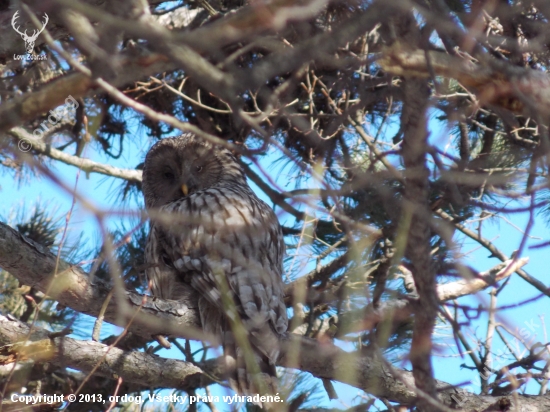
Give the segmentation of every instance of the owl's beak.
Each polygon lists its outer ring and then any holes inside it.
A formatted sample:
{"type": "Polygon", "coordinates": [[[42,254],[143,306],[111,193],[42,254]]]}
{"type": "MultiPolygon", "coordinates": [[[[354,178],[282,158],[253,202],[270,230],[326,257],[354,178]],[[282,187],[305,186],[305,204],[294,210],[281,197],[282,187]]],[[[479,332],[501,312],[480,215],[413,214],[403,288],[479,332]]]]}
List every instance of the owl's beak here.
{"type": "Polygon", "coordinates": [[[186,184],[182,184],[181,189],[184,195],[187,196],[189,192],[189,189],[187,185],[186,184]]]}

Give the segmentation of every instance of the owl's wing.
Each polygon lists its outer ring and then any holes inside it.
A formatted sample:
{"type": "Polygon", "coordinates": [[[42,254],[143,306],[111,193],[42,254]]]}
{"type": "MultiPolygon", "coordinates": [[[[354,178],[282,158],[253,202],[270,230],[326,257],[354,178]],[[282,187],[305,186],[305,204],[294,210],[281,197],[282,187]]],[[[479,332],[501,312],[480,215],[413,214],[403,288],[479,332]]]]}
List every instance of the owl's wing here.
{"type": "Polygon", "coordinates": [[[250,190],[229,187],[204,190],[165,206],[162,210],[170,215],[170,227],[164,225],[163,248],[174,266],[180,273],[209,303],[223,311],[222,294],[225,284],[236,306],[239,313],[250,329],[268,323],[279,334],[286,332],[288,322],[283,298],[282,263],[284,248],[282,233],[276,217],[270,207],[255,196],[250,190]]]}

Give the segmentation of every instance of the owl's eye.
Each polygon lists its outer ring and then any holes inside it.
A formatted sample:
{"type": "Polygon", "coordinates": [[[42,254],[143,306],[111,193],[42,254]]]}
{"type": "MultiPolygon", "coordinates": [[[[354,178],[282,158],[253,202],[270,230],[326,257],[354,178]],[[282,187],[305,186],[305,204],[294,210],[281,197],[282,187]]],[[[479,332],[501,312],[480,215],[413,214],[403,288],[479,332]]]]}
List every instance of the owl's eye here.
{"type": "Polygon", "coordinates": [[[195,168],[196,172],[201,172],[203,170],[203,166],[196,166],[195,168]]]}
{"type": "Polygon", "coordinates": [[[171,172],[165,172],[164,175],[164,177],[170,180],[173,180],[175,177],[173,173],[171,172]]]}

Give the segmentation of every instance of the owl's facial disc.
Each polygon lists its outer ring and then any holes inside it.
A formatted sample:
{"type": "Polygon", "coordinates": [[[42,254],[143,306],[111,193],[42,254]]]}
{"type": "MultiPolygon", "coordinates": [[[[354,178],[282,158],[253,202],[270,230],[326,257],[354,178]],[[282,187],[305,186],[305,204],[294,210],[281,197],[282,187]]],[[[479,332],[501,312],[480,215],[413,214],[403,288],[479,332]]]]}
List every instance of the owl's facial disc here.
{"type": "Polygon", "coordinates": [[[164,139],[152,148],[147,156],[144,169],[143,191],[145,196],[147,208],[157,208],[193,194],[198,191],[207,189],[222,184],[233,184],[237,181],[245,181],[244,174],[229,151],[211,145],[195,139],[192,135],[183,137],[164,139]]]}
{"type": "Polygon", "coordinates": [[[220,179],[221,167],[215,153],[209,148],[200,146],[192,150],[185,150],[178,158],[179,162],[180,180],[177,182],[181,195],[186,196],[193,194],[197,191],[206,189],[217,184],[220,179]]]}

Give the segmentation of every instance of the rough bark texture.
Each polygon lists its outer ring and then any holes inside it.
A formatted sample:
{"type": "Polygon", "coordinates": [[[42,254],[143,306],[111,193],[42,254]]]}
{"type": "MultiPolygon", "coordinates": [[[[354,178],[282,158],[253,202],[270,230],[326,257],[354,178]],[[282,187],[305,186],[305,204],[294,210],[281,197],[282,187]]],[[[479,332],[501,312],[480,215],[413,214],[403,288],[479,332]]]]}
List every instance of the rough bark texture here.
{"type": "MultiPolygon", "coordinates": [[[[41,87],[34,93],[27,93],[4,103],[0,109],[0,132],[4,132],[17,125],[30,120],[64,103],[69,95],[76,99],[95,92],[97,87],[89,76],[79,73],[73,74],[52,80],[41,87]]],[[[163,55],[148,55],[144,56],[132,56],[120,63],[124,69],[119,72],[117,77],[111,80],[112,84],[122,86],[158,72],[175,69],[175,65],[166,60],[163,55]]]]}
{"type": "MultiPolygon", "coordinates": [[[[400,370],[397,375],[376,355],[348,353],[328,342],[323,342],[288,333],[282,343],[282,356],[278,364],[309,372],[318,377],[336,380],[355,386],[375,395],[396,402],[410,404],[416,401],[416,395],[410,388],[415,386],[412,372],[400,370]]],[[[175,388],[189,389],[209,384],[211,373],[220,373],[213,362],[204,365],[208,376],[199,376],[200,368],[181,361],[164,360],[141,353],[127,352],[112,347],[109,351],[107,363],[100,367],[98,373],[111,377],[113,372],[130,382],[143,385],[168,386],[157,372],[161,370],[168,375],[167,379],[181,379],[175,388]],[[154,373],[144,373],[136,369],[138,364],[146,364],[154,373]]],[[[26,238],[5,224],[0,223],[0,267],[10,272],[24,283],[46,292],[53,278],[56,257],[45,248],[26,238]]],[[[101,360],[107,351],[107,345],[59,337],[48,342],[49,332],[36,328],[28,340],[28,326],[14,319],[2,317],[0,321],[0,344],[7,345],[12,343],[38,340],[49,349],[45,355],[48,360],[84,371],[88,371],[101,360]]],[[[154,335],[170,334],[177,337],[189,337],[188,328],[199,326],[196,306],[158,300],[154,300],[143,305],[141,310],[156,317],[153,322],[136,317],[128,329],[132,333],[148,338],[154,335]]],[[[87,276],[81,269],[61,261],[52,291],[57,301],[64,305],[91,316],[98,316],[108,288],[96,282],[89,284],[87,276]]],[[[480,397],[460,389],[450,389],[445,382],[433,381],[442,401],[445,405],[454,405],[457,400],[488,406],[497,401],[493,396],[480,397]]],[[[121,309],[116,299],[112,299],[105,314],[105,321],[125,327],[127,317],[119,316],[121,309]]],[[[546,397],[519,396],[521,412],[541,412],[545,409],[537,409],[539,402],[550,402],[546,397]]],[[[129,306],[138,307],[142,300],[139,295],[127,292],[129,306]]]]}
{"type": "MultiPolygon", "coordinates": [[[[402,149],[404,162],[407,169],[404,197],[406,210],[405,215],[410,221],[407,232],[402,235],[407,236],[406,256],[410,259],[414,281],[419,298],[420,305],[415,312],[413,335],[410,357],[413,368],[416,386],[430,396],[437,398],[437,393],[431,363],[432,335],[438,308],[435,273],[432,266],[431,255],[428,196],[429,196],[428,180],[429,172],[426,166],[426,156],[428,149],[427,141],[428,137],[426,115],[427,104],[429,95],[426,81],[409,78],[405,82],[405,104],[402,116],[403,145],[402,149]]],[[[439,411],[423,399],[418,402],[423,411],[439,411]]]]}
{"type": "MultiPolygon", "coordinates": [[[[111,287],[96,279],[91,285],[86,273],[77,267],[60,260],[56,273],[56,256],[42,246],[23,236],[5,224],[0,223],[0,267],[17,277],[22,283],[33,287],[49,295],[63,305],[90,316],[98,316],[111,287]]],[[[161,333],[181,335],[191,326],[195,328],[201,326],[197,311],[187,309],[197,307],[195,296],[190,295],[187,301],[187,305],[171,303],[150,299],[143,303],[143,296],[125,291],[127,306],[122,307],[115,297],[110,300],[104,315],[106,321],[125,328],[137,309],[142,306],[132,325],[132,333],[148,338],[161,333]]]]}
{"type": "Polygon", "coordinates": [[[206,386],[214,382],[208,376],[220,376],[221,369],[217,368],[215,362],[210,362],[204,365],[204,370],[193,364],[173,359],[167,359],[137,351],[127,352],[115,347],[110,347],[99,342],[78,340],[67,337],[58,337],[50,338],[51,334],[45,330],[37,327],[30,329],[28,325],[8,317],[0,316],[0,344],[4,346],[0,350],[1,355],[7,357],[18,357],[22,361],[31,360],[37,362],[50,362],[60,366],[73,368],[86,373],[93,372],[106,378],[112,379],[114,375],[122,376],[124,380],[145,388],[171,387],[187,391],[206,386]]]}

